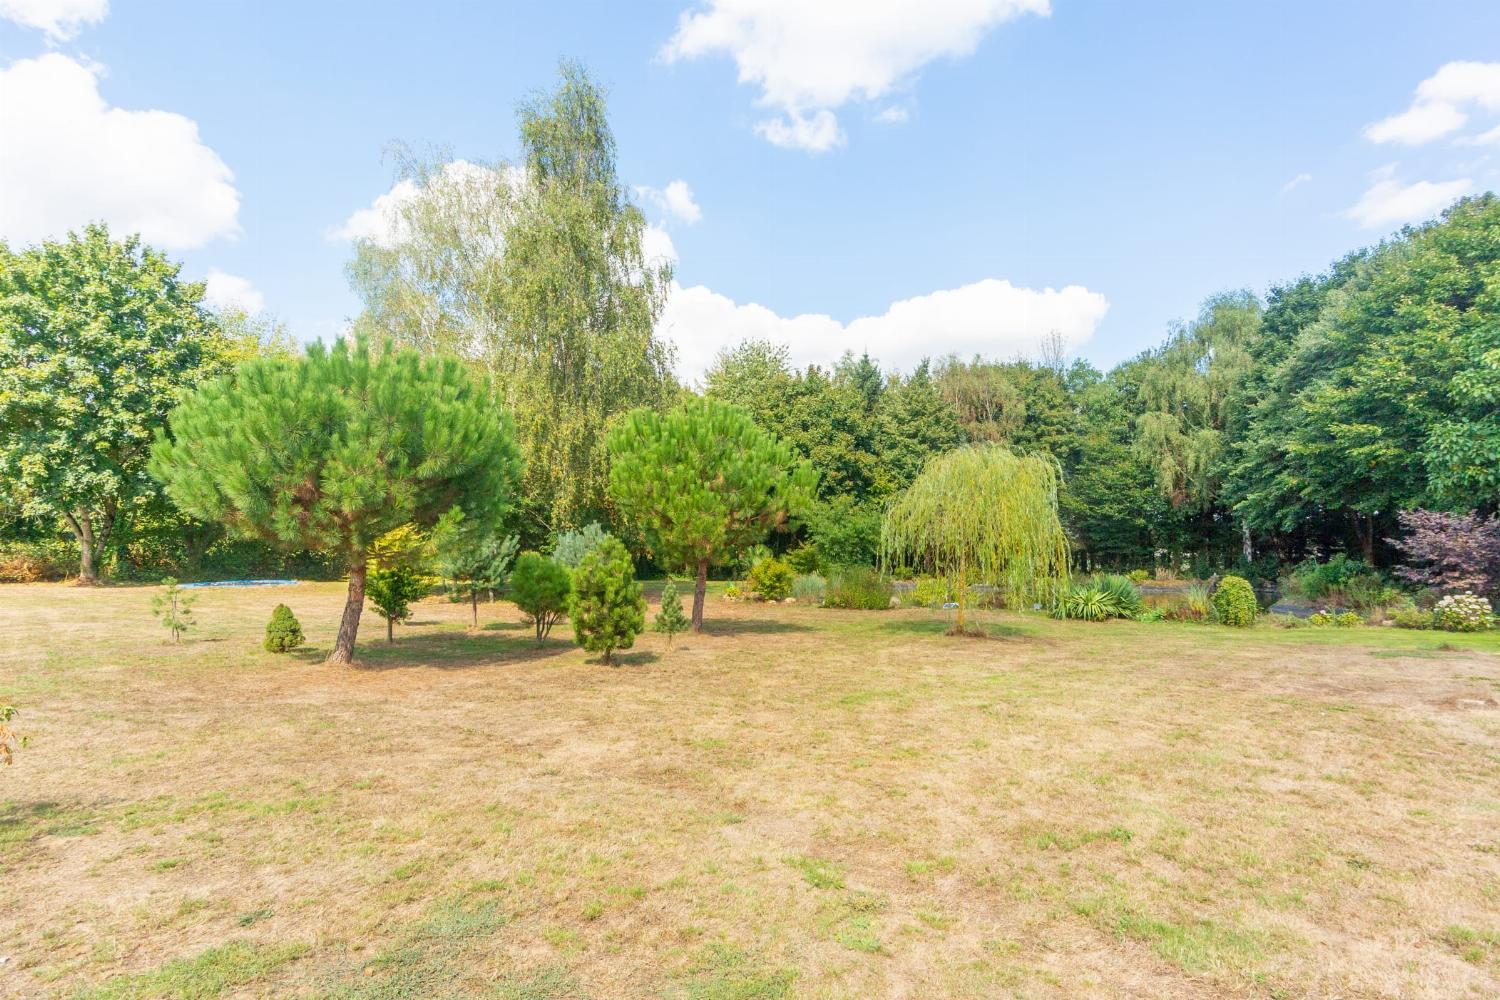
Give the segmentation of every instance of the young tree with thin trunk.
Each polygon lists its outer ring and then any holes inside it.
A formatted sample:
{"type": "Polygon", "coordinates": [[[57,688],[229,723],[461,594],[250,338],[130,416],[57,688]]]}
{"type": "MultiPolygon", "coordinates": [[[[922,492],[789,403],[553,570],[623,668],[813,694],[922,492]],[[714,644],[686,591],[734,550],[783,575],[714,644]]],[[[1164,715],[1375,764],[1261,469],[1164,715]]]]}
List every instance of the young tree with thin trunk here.
{"type": "Polygon", "coordinates": [[[791,448],[757,426],[744,410],[709,399],[690,397],[666,414],[643,408],[628,413],[609,433],[610,489],[620,515],[639,530],[651,555],[665,564],[688,569],[696,575],[691,630],[701,633],[708,568],[731,560],[747,548],[764,540],[772,529],[783,528],[811,503],[817,476],[809,462],[798,460],[791,448]]]}
{"type": "Polygon", "coordinates": [[[382,534],[407,523],[424,529],[460,511],[467,525],[495,524],[504,513],[519,482],[521,462],[509,415],[493,406],[489,391],[456,358],[420,356],[413,350],[373,347],[363,337],[354,343],[312,344],[303,359],[262,358],[243,364],[234,377],[204,385],[170,414],[170,436],[159,434],[150,466],[178,507],[200,518],[222,522],[234,532],[289,548],[327,553],[341,561],[349,576],[348,597],[329,663],[352,663],[371,550],[382,534]]]}
{"type": "Polygon", "coordinates": [[[1060,476],[1056,461],[1048,455],[1018,455],[998,444],[962,447],[930,461],[914,483],[887,511],[881,535],[885,564],[913,564],[945,579],[958,602],[956,631],[963,633],[969,586],[988,583],[999,587],[1011,608],[1039,602],[1050,605],[1068,577],[1068,545],[1058,516],[1057,499],[1060,476]]]}

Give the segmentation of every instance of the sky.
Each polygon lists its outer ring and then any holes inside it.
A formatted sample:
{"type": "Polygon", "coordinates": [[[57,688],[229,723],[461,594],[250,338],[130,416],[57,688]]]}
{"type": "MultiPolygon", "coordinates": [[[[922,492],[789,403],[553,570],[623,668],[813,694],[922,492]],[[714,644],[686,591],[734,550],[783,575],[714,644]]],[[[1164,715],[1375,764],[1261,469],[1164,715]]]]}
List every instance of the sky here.
{"type": "Polygon", "coordinates": [[[1054,331],[1074,354],[1105,368],[1156,344],[1209,295],[1234,288],[1265,290],[1437,214],[1460,195],[1500,189],[1500,3],[1487,0],[1271,0],[1123,3],[1118,0],[668,0],[526,3],[351,0],[0,0],[0,236],[15,249],[101,219],[170,252],[190,278],[207,280],[210,300],[277,316],[299,340],[337,337],[360,307],[343,274],[354,237],[380,233],[395,181],[391,142],[467,163],[515,160],[517,102],[555,82],[559,59],[578,59],[607,90],[622,175],[651,224],[649,250],[676,261],[676,281],[658,330],[677,345],[679,375],[696,381],[719,350],[752,335],[787,344],[795,363],[832,363],[844,350],[866,351],[892,369],[944,355],[1032,356],[1054,331]]]}

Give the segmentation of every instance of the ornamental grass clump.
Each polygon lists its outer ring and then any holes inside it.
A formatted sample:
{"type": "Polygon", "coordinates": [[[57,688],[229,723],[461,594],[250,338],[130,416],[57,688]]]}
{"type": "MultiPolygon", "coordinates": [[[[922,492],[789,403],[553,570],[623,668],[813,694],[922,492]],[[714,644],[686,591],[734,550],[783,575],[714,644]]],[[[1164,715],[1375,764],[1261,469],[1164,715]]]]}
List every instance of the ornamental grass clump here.
{"type": "Polygon", "coordinates": [[[1048,455],[1019,455],[1002,446],[989,444],[959,448],[929,460],[913,485],[888,508],[882,527],[882,560],[885,567],[908,564],[948,580],[958,605],[955,633],[964,633],[965,608],[971,603],[970,584],[998,585],[1010,607],[1054,604],[1067,585],[1068,545],[1058,516],[1057,499],[1060,474],[1058,463],[1048,455]]]}
{"type": "Polygon", "coordinates": [[[1485,598],[1466,591],[1462,594],[1444,596],[1433,609],[1433,627],[1447,631],[1466,632],[1482,631],[1494,627],[1496,619],[1489,601],[1485,598]]]}
{"type": "Polygon", "coordinates": [[[1128,577],[1117,574],[1095,575],[1087,584],[1072,585],[1054,604],[1052,614],[1054,618],[1093,621],[1100,621],[1117,618],[1136,618],[1144,612],[1144,604],[1135,585],[1128,577]]]}
{"type": "Polygon", "coordinates": [[[1244,628],[1253,625],[1259,609],[1253,589],[1243,577],[1229,575],[1221,580],[1210,599],[1214,620],[1223,625],[1244,628]]]}
{"type": "Polygon", "coordinates": [[[892,589],[890,582],[875,568],[863,566],[851,566],[838,569],[830,576],[823,602],[823,607],[858,610],[887,610],[891,607],[892,589]]]}

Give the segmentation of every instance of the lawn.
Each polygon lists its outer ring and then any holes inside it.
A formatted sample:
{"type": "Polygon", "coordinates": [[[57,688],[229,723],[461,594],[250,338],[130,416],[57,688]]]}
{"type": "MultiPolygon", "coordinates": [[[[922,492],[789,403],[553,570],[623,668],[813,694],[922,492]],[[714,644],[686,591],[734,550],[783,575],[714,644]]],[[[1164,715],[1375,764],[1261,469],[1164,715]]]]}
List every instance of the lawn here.
{"type": "Polygon", "coordinates": [[[789,997],[1494,997],[1500,989],[1500,638],[1373,630],[1235,631],[1197,624],[1087,624],[991,613],[992,639],[950,640],[933,614],[710,603],[708,636],[644,637],[617,668],[596,664],[560,635],[538,650],[510,604],[482,606],[483,629],[466,632],[468,608],[428,599],[390,647],[381,621],[366,615],[359,669],[322,666],[343,597],[336,584],[200,593],[200,629],[177,647],[149,617],[146,588],[0,587],[0,700],[14,700],[31,743],[0,777],[0,991],[5,997],[686,998],[725,1000],[789,997]],[[283,657],[259,649],[264,622],[281,599],[299,615],[311,648],[283,657]]]}

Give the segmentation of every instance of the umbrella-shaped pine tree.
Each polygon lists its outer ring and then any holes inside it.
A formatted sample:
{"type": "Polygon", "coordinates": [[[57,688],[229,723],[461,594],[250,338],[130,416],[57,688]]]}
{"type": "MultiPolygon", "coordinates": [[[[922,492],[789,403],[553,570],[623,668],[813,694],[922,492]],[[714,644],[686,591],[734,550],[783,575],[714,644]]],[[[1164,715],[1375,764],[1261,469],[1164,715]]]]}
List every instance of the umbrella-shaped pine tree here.
{"type": "Polygon", "coordinates": [[[362,338],[352,345],[340,339],[330,350],[315,342],[303,358],[264,358],[246,362],[231,376],[206,384],[184,400],[169,416],[170,435],[158,436],[150,467],[179,508],[200,518],[222,522],[234,532],[295,550],[311,550],[333,555],[349,573],[348,596],[329,663],[351,663],[364,598],[367,562],[374,542],[386,532],[406,524],[429,528],[450,511],[461,510],[465,524],[493,523],[505,513],[520,477],[521,460],[509,415],[496,407],[487,389],[456,358],[420,356],[410,349],[374,348],[362,338]]]}
{"type": "Polygon", "coordinates": [[[739,408],[700,397],[690,397],[665,414],[641,407],[625,415],[609,434],[610,490],[621,514],[639,530],[651,554],[668,566],[693,570],[696,579],[691,620],[693,632],[701,632],[707,570],[764,539],[772,528],[783,527],[810,502],[817,482],[814,469],[739,408]]]}

